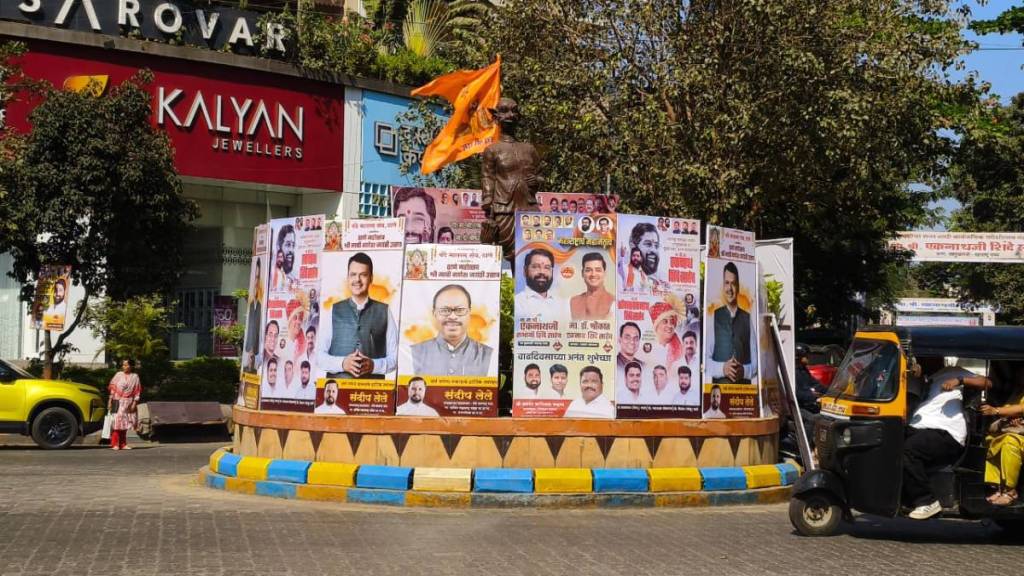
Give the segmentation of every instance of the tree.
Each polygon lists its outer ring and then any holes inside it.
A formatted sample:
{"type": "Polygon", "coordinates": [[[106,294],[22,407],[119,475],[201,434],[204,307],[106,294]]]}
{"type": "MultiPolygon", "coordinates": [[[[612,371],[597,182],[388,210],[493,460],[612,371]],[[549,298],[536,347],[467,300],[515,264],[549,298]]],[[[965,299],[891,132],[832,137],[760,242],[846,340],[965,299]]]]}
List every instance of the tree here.
{"type": "Polygon", "coordinates": [[[886,249],[886,240],[897,231],[913,228],[928,220],[927,202],[935,195],[911,190],[910,182],[936,183],[952,150],[951,136],[939,131],[977,103],[974,86],[951,81],[945,72],[968,47],[960,34],[961,21],[944,2],[817,0],[732,0],[721,2],[655,0],[513,0],[498,8],[486,37],[490,54],[502,53],[504,92],[520,102],[526,136],[541,148],[548,183],[557,191],[601,191],[608,178],[630,212],[699,217],[707,222],[754,230],[760,237],[795,236],[797,293],[799,322],[842,326],[852,314],[866,313],[860,293],[885,300],[893,298],[892,269],[905,261],[886,249]]]}
{"type": "MultiPolygon", "coordinates": [[[[980,122],[965,131],[952,164],[944,192],[960,202],[961,206],[952,216],[949,229],[959,231],[1004,232],[1024,232],[1024,94],[1019,94],[1006,106],[993,104],[987,117],[988,122],[980,122]]],[[[971,302],[996,304],[1001,308],[999,316],[1002,321],[1011,324],[1024,324],[1024,264],[929,264],[915,268],[915,279],[935,292],[971,302]]]]}
{"type": "Polygon", "coordinates": [[[52,377],[54,361],[65,350],[68,338],[81,322],[91,299],[102,294],[117,302],[136,295],[168,292],[177,282],[182,270],[183,237],[197,213],[196,205],[183,197],[173,163],[173,151],[166,135],[152,128],[150,98],[144,86],[153,79],[146,70],[111,90],[95,83],[80,91],[45,90],[42,101],[28,117],[32,127],[17,154],[0,157],[0,189],[4,190],[2,221],[9,224],[0,230],[0,249],[13,255],[13,277],[24,285],[22,299],[31,299],[33,277],[42,264],[71,264],[73,284],[83,286],[85,292],[64,332],[54,335],[47,331],[44,342],[44,377],[52,377]]]}

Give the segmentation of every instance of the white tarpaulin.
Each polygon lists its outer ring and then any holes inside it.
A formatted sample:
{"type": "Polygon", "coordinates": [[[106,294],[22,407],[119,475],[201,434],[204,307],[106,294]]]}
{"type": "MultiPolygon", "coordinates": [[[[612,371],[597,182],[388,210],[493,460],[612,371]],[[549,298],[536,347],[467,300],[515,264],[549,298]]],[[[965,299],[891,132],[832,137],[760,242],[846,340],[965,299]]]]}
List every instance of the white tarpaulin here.
{"type": "MultiPolygon", "coordinates": [[[[777,320],[790,381],[795,381],[795,347],[796,343],[795,324],[793,262],[793,238],[788,238],[761,240],[756,241],[756,257],[764,286],[773,281],[782,283],[781,310],[777,320]]],[[[762,302],[767,303],[767,294],[762,294],[762,302]]]]}

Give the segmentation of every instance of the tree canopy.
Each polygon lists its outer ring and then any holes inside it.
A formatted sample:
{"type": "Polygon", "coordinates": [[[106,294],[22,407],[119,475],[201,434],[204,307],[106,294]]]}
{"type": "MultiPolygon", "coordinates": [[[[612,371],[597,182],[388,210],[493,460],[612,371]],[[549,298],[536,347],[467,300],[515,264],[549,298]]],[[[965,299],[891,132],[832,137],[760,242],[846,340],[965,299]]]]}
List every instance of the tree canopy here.
{"type": "Polygon", "coordinates": [[[913,228],[929,220],[927,204],[935,195],[913,189],[910,184],[940,182],[953,147],[952,135],[941,130],[978,103],[974,85],[952,81],[947,72],[969,48],[960,34],[962,23],[946,1],[732,0],[721,2],[658,0],[511,0],[497,10],[488,35],[488,54],[502,54],[504,93],[520,101],[526,137],[541,147],[548,182],[558,191],[597,191],[610,179],[611,191],[622,194],[625,209],[640,213],[698,217],[712,223],[753,230],[761,237],[795,236],[798,321],[838,325],[864,309],[858,294],[867,293],[884,300],[894,295],[893,269],[904,261],[885,247],[894,232],[913,228]]]}

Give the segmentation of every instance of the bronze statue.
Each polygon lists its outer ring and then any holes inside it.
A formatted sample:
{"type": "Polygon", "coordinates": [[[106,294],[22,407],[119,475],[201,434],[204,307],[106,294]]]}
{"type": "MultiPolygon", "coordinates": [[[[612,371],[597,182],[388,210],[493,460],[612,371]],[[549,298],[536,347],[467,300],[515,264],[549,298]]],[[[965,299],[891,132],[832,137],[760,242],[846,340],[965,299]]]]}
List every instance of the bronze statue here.
{"type": "Polygon", "coordinates": [[[515,240],[515,211],[538,211],[536,193],[543,180],[538,174],[540,158],[536,148],[530,143],[517,141],[515,136],[519,118],[517,102],[509,98],[501,98],[490,114],[501,125],[501,138],[483,152],[482,181],[482,207],[488,219],[482,229],[482,242],[487,243],[496,243],[502,246],[506,260],[514,260],[515,240]]]}

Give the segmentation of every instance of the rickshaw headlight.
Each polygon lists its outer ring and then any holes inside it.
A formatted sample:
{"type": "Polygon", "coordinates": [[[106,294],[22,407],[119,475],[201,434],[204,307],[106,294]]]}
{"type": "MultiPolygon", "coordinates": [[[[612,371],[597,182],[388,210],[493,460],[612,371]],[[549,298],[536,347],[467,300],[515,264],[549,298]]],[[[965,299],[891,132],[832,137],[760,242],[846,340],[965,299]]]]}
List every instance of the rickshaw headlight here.
{"type": "Polygon", "coordinates": [[[850,427],[843,429],[839,437],[839,444],[845,446],[849,446],[852,442],[852,431],[850,427]]]}

